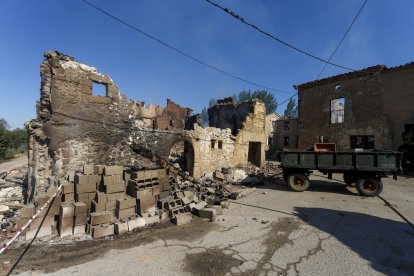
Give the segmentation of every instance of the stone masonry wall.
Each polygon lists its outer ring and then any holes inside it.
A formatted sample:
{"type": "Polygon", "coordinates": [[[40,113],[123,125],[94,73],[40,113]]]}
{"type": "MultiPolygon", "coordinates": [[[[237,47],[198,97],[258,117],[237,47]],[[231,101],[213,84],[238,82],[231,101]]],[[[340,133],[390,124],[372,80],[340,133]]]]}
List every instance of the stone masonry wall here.
{"type": "Polygon", "coordinates": [[[375,140],[375,149],[382,149],[395,150],[402,142],[402,134],[405,124],[414,123],[414,115],[413,106],[414,98],[412,77],[414,73],[414,64],[389,69],[384,66],[378,66],[364,69],[365,72],[357,72],[341,75],[316,82],[299,85],[299,148],[304,149],[315,142],[317,136],[323,136],[326,142],[336,143],[338,149],[350,149],[350,136],[373,135],[375,140]],[[330,123],[330,100],[339,98],[345,98],[344,123],[330,123]]]}

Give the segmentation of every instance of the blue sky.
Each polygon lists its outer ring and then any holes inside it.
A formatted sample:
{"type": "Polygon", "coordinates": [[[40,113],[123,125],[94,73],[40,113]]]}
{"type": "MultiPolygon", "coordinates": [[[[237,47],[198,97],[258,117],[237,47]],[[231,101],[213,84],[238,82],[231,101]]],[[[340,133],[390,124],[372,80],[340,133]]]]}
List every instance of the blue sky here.
{"type": "MultiPolygon", "coordinates": [[[[207,105],[210,98],[219,98],[235,94],[244,89],[254,90],[259,88],[228,77],[194,62],[162,46],[96,11],[79,0],[46,0],[40,1],[0,0],[0,81],[1,87],[0,118],[5,118],[13,128],[22,127],[25,121],[35,117],[35,103],[40,97],[39,66],[43,59],[43,51],[56,50],[75,57],[78,61],[95,67],[102,73],[109,74],[122,92],[132,99],[164,105],[167,97],[180,104],[198,112],[207,105]]],[[[189,54],[235,75],[266,86],[287,91],[294,91],[292,85],[314,80],[324,64],[294,51],[249,28],[202,0],[163,0],[115,1],[89,0],[97,5],[137,27],[189,54]]],[[[335,1],[331,0],[245,0],[241,1],[217,0],[220,4],[233,10],[250,22],[286,41],[327,60],[364,0],[335,1]]],[[[331,62],[358,69],[379,64],[394,66],[414,61],[414,0],[370,0],[331,62]]],[[[344,73],[347,71],[328,66],[322,77],[344,73]]],[[[279,103],[288,98],[290,94],[274,93],[279,103]]],[[[286,104],[278,108],[278,113],[283,113],[286,104]]]]}

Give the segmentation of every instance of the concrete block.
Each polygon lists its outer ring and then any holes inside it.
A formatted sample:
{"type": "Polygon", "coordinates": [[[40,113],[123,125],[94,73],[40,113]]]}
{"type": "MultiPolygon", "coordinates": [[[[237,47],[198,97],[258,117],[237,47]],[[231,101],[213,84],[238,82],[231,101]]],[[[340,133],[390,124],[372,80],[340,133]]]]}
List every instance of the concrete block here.
{"type": "Polygon", "coordinates": [[[60,217],[63,218],[73,217],[74,215],[74,206],[72,204],[68,203],[62,203],[60,207],[60,217]]]}
{"type": "Polygon", "coordinates": [[[89,177],[88,175],[84,175],[80,173],[76,173],[74,179],[74,183],[77,185],[85,185],[89,183],[89,177]]]}
{"type": "Polygon", "coordinates": [[[106,166],[102,165],[94,165],[94,174],[98,175],[102,175],[104,172],[104,167],[106,166]]]}
{"type": "Polygon", "coordinates": [[[118,222],[114,224],[114,230],[115,234],[120,235],[128,232],[128,222],[118,222]]]}
{"type": "Polygon", "coordinates": [[[73,228],[73,234],[85,234],[86,232],[86,225],[84,224],[82,225],[75,225],[73,228]]]}
{"type": "Polygon", "coordinates": [[[195,194],[191,191],[183,191],[185,197],[187,197],[191,199],[194,195],[195,194]]]}
{"type": "Polygon", "coordinates": [[[67,171],[66,174],[65,179],[66,177],[67,181],[72,182],[74,182],[75,176],[75,172],[73,171],[67,171]]]}
{"type": "Polygon", "coordinates": [[[118,196],[117,195],[116,193],[110,193],[112,194],[107,194],[107,201],[116,201],[118,196]]]}
{"type": "Polygon", "coordinates": [[[170,210],[183,206],[183,201],[180,199],[175,199],[167,202],[165,202],[164,207],[165,209],[170,210]]]}
{"type": "Polygon", "coordinates": [[[125,192],[125,185],[123,184],[115,184],[111,185],[105,186],[106,187],[106,191],[108,194],[113,193],[121,192],[125,192]]]}
{"type": "Polygon", "coordinates": [[[118,199],[116,202],[116,208],[121,210],[133,207],[135,208],[136,206],[136,199],[128,196],[127,196],[123,199],[118,199]]]}
{"type": "Polygon", "coordinates": [[[105,212],[91,213],[90,216],[90,223],[91,225],[95,225],[99,224],[108,223],[113,219],[113,215],[112,213],[108,211],[103,211],[105,212]]]}
{"type": "Polygon", "coordinates": [[[210,208],[205,208],[198,211],[198,216],[201,218],[205,218],[211,220],[215,218],[216,214],[216,209],[210,208]]]}
{"type": "Polygon", "coordinates": [[[87,222],[87,214],[81,214],[74,217],[74,226],[83,225],[85,225],[87,222]]]}
{"type": "Polygon", "coordinates": [[[96,226],[91,226],[91,234],[93,238],[98,238],[114,235],[114,225],[109,225],[105,226],[101,225],[94,225],[96,226]]]}
{"type": "Polygon", "coordinates": [[[59,227],[58,229],[59,237],[65,237],[73,235],[73,227],[65,228],[61,228],[59,227]]]}
{"type": "Polygon", "coordinates": [[[108,176],[109,175],[122,175],[123,173],[123,167],[121,166],[105,166],[104,171],[104,175],[108,176]]]}
{"type": "Polygon", "coordinates": [[[63,229],[66,228],[72,228],[74,224],[74,217],[68,217],[66,218],[60,218],[59,223],[59,227],[63,229]]]}
{"type": "Polygon", "coordinates": [[[28,229],[25,234],[26,240],[30,240],[34,238],[37,232],[37,238],[45,237],[47,236],[51,236],[52,232],[52,227],[50,226],[45,226],[38,229],[28,229]]]}
{"type": "Polygon", "coordinates": [[[75,216],[83,214],[87,214],[87,209],[88,209],[86,204],[83,202],[76,202],[71,204],[74,206],[74,212],[75,216]]]}
{"type": "Polygon", "coordinates": [[[112,175],[106,176],[105,174],[102,178],[102,182],[104,186],[110,186],[114,184],[114,177],[113,179],[112,175]]]}
{"type": "Polygon", "coordinates": [[[158,182],[157,185],[154,185],[154,182],[153,184],[152,191],[152,195],[155,196],[159,195],[160,193],[160,186],[158,182]]]}
{"type": "Polygon", "coordinates": [[[88,195],[88,200],[90,201],[94,200],[96,195],[96,191],[92,192],[89,192],[88,195]]]}
{"type": "Polygon", "coordinates": [[[168,175],[167,174],[166,169],[162,168],[164,169],[159,169],[157,170],[158,178],[164,177],[168,175]]]}
{"type": "Polygon", "coordinates": [[[105,203],[105,210],[109,211],[110,210],[115,210],[116,206],[116,201],[109,201],[105,203]]]}
{"type": "Polygon", "coordinates": [[[160,220],[159,216],[153,216],[149,217],[146,217],[145,220],[146,224],[149,225],[156,223],[159,223],[160,221],[160,220]]]}
{"type": "Polygon", "coordinates": [[[89,194],[87,193],[79,193],[75,195],[75,200],[78,202],[83,202],[85,203],[89,201],[89,194]]]}
{"type": "Polygon", "coordinates": [[[84,165],[83,168],[83,174],[86,175],[93,175],[94,173],[94,166],[92,165],[84,165]]]}
{"type": "Polygon", "coordinates": [[[96,184],[94,183],[89,183],[85,184],[76,184],[75,187],[75,191],[77,194],[86,193],[95,193],[96,189],[96,184]]]}
{"type": "Polygon", "coordinates": [[[193,201],[191,199],[187,197],[184,197],[180,200],[182,200],[183,205],[187,205],[191,203],[193,201]]]}
{"type": "Polygon", "coordinates": [[[172,218],[179,214],[186,213],[187,211],[185,207],[179,207],[177,208],[176,208],[169,210],[169,216],[172,218]]]}
{"type": "Polygon", "coordinates": [[[40,196],[40,195],[35,197],[35,204],[36,208],[39,208],[45,204],[49,198],[48,196],[44,195],[40,196]]]}
{"type": "Polygon", "coordinates": [[[134,219],[128,221],[128,231],[133,231],[135,229],[143,227],[146,225],[145,219],[141,217],[138,217],[134,219]]]}
{"type": "Polygon", "coordinates": [[[105,211],[105,204],[107,203],[98,203],[94,200],[92,200],[91,204],[91,208],[92,212],[101,212],[105,211]]]}
{"type": "Polygon", "coordinates": [[[65,202],[71,202],[75,201],[75,198],[74,193],[66,193],[62,195],[62,201],[65,202]]]}
{"type": "Polygon", "coordinates": [[[103,193],[104,192],[99,192],[97,191],[95,195],[95,201],[98,203],[103,203],[107,202],[107,194],[103,193]]]}
{"type": "Polygon", "coordinates": [[[207,208],[211,208],[216,210],[216,215],[221,215],[222,213],[222,207],[219,205],[207,205],[207,208]]]}
{"type": "Polygon", "coordinates": [[[55,215],[59,215],[60,213],[60,206],[56,205],[53,205],[52,207],[51,205],[49,209],[46,209],[47,213],[47,215],[53,216],[55,215]]]}
{"type": "Polygon", "coordinates": [[[145,177],[145,171],[136,171],[138,172],[132,172],[131,175],[131,177],[129,177],[133,180],[143,180],[145,177]]]}
{"type": "Polygon", "coordinates": [[[123,184],[123,180],[122,175],[114,175],[112,176],[113,180],[113,183],[114,185],[119,184],[125,185],[123,184]]]}
{"type": "Polygon", "coordinates": [[[35,206],[32,204],[30,204],[25,206],[21,209],[20,214],[20,218],[28,218],[32,217],[32,216],[35,212],[35,206]]]}
{"type": "Polygon", "coordinates": [[[41,227],[51,226],[54,225],[55,221],[55,216],[53,215],[47,215],[49,216],[42,217],[38,217],[32,221],[28,228],[31,229],[37,229],[41,224],[41,227]],[[43,224],[42,222],[43,220],[43,224]]]}
{"type": "Polygon", "coordinates": [[[62,190],[64,194],[67,194],[74,193],[74,184],[72,183],[67,183],[63,185],[62,186],[62,190]]]}
{"type": "Polygon", "coordinates": [[[144,215],[142,214],[146,212],[150,209],[153,208],[155,208],[155,200],[151,201],[145,201],[141,199],[137,199],[137,210],[140,215],[144,215]]]}
{"type": "Polygon", "coordinates": [[[115,214],[117,218],[121,219],[125,219],[129,217],[137,215],[136,214],[136,209],[135,207],[131,207],[131,208],[121,210],[117,209],[115,209],[115,214]]]}
{"type": "Polygon", "coordinates": [[[174,224],[178,226],[179,225],[187,224],[192,222],[192,214],[190,213],[183,213],[175,216],[172,221],[173,221],[174,224]]]}

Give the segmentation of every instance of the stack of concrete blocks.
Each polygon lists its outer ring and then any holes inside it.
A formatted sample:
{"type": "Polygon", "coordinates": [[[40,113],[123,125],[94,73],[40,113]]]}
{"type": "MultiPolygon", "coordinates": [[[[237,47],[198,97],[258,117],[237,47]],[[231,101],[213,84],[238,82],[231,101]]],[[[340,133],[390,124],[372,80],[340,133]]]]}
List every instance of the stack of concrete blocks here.
{"type": "Polygon", "coordinates": [[[62,203],[60,207],[59,225],[58,228],[59,235],[61,238],[64,237],[69,236],[73,234],[74,218],[75,214],[74,210],[75,210],[73,203],[62,203]]]}
{"type": "Polygon", "coordinates": [[[151,211],[155,211],[155,201],[158,197],[160,193],[160,185],[158,175],[158,170],[141,170],[143,171],[131,172],[128,184],[127,193],[131,196],[137,199],[137,210],[140,215],[151,211]]]}
{"type": "Polygon", "coordinates": [[[75,191],[73,182],[71,182],[67,179],[62,179],[64,178],[60,179],[60,184],[62,184],[62,202],[70,203],[75,201],[75,191]]]}
{"type": "Polygon", "coordinates": [[[100,212],[90,213],[87,225],[86,226],[87,233],[91,235],[94,238],[99,238],[112,235],[114,234],[114,224],[112,224],[113,218],[113,213],[109,211],[102,211],[104,212],[100,212]]]}
{"type": "MultiPolygon", "coordinates": [[[[124,200],[125,196],[125,185],[123,181],[123,166],[105,166],[103,172],[101,190],[106,194],[105,211],[110,211],[115,216],[116,202],[118,200],[124,200]]],[[[105,199],[103,195],[103,202],[105,199]]]]}
{"type": "Polygon", "coordinates": [[[131,218],[135,218],[136,216],[136,199],[132,197],[128,196],[126,196],[122,199],[117,199],[116,202],[115,217],[123,221],[127,221],[131,218]]]}
{"type": "Polygon", "coordinates": [[[75,188],[75,198],[76,202],[82,202],[86,204],[89,210],[91,207],[91,202],[95,197],[96,192],[97,188],[96,177],[94,174],[94,167],[91,165],[83,165],[83,173],[76,173],[74,178],[75,188]]]}
{"type": "Polygon", "coordinates": [[[73,222],[74,220],[73,227],[73,234],[84,234],[86,230],[86,226],[88,211],[87,205],[85,203],[81,202],[75,202],[74,204],[73,202],[74,209],[74,213],[73,222]]]}

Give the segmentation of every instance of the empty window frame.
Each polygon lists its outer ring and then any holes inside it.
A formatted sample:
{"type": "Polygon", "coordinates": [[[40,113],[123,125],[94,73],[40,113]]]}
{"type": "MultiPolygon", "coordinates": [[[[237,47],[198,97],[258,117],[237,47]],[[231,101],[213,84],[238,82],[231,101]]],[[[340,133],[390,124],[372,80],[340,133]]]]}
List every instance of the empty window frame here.
{"type": "Polygon", "coordinates": [[[97,96],[107,96],[107,86],[108,85],[99,83],[95,82],[92,82],[92,95],[97,96]]]}
{"type": "Polygon", "coordinates": [[[289,137],[284,137],[284,146],[289,146],[289,137]]]}
{"type": "Polygon", "coordinates": [[[216,140],[211,140],[211,149],[215,149],[216,147],[216,140]]]}
{"type": "Polygon", "coordinates": [[[351,149],[359,148],[366,149],[374,149],[375,147],[374,140],[374,136],[372,135],[361,135],[359,136],[350,136],[351,141],[351,149]]]}
{"type": "Polygon", "coordinates": [[[289,130],[289,121],[284,121],[284,130],[287,131],[289,130]]]}
{"type": "Polygon", "coordinates": [[[223,142],[222,141],[218,141],[218,149],[222,149],[223,147],[223,142]]]}
{"type": "Polygon", "coordinates": [[[332,124],[343,123],[344,121],[344,117],[345,99],[343,98],[337,98],[339,99],[335,99],[331,100],[331,122],[332,124]]]}
{"type": "Polygon", "coordinates": [[[339,90],[343,87],[342,86],[341,84],[337,84],[334,86],[334,90],[339,90]]]}

